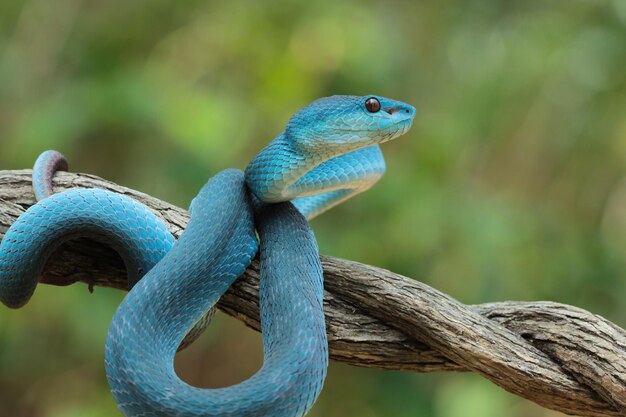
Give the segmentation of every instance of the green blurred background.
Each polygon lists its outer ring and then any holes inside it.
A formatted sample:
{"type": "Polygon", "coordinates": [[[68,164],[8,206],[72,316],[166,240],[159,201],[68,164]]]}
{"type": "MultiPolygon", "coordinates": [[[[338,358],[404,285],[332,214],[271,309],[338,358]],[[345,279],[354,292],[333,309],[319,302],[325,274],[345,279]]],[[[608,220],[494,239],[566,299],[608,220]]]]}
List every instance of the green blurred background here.
{"type": "MultiPolygon", "coordinates": [[[[241,167],[281,130],[291,113],[318,97],[334,94],[378,94],[409,102],[418,109],[414,127],[405,137],[384,146],[389,172],[376,187],[312,222],[322,253],[381,266],[425,282],[467,303],[507,300],[552,300],[581,306],[626,326],[626,211],[626,1],[557,0],[393,1],[197,1],[14,0],[0,2],[0,169],[29,168],[41,150],[52,148],[67,154],[73,170],[93,173],[185,207],[208,177],[226,167],[241,167]]],[[[41,285],[32,301],[18,312],[0,308],[0,416],[114,416],[117,412],[103,372],[103,348],[108,324],[124,293],[98,288],[90,297],[84,285],[61,289],[41,285]]],[[[326,385],[310,416],[461,417],[560,416],[509,394],[477,376],[466,374],[418,374],[369,370],[331,363],[326,385]]],[[[260,336],[221,314],[207,334],[177,358],[176,368],[185,381],[212,388],[236,382],[253,373],[261,359],[260,336]]]]}

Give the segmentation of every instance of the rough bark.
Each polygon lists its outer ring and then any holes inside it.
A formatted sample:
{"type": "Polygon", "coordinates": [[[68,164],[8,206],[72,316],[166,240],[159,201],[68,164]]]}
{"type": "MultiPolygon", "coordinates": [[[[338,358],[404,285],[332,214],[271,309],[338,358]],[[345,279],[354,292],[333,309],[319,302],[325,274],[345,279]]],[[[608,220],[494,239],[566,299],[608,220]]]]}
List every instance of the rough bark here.
{"type": "MultiPolygon", "coordinates": [[[[549,302],[505,302],[468,306],[426,285],[383,269],[322,255],[325,280],[325,308],[331,358],[357,366],[422,372],[443,371],[472,371],[484,376],[502,388],[549,408],[571,414],[587,416],[626,416],[626,332],[606,319],[575,307],[549,302]]],[[[41,282],[65,285],[81,281],[93,285],[126,289],[125,269],[121,260],[111,249],[90,241],[78,241],[67,244],[52,256],[41,282]]],[[[55,190],[60,191],[70,188],[98,187],[127,195],[146,204],[166,221],[174,235],[179,235],[187,223],[188,215],[186,211],[154,198],[86,174],[59,173],[55,179],[55,190]]],[[[256,330],[260,329],[258,309],[258,264],[256,260],[221,300],[217,307],[256,330]]],[[[30,170],[0,171],[0,236],[34,200],[31,189],[30,170]]]]}

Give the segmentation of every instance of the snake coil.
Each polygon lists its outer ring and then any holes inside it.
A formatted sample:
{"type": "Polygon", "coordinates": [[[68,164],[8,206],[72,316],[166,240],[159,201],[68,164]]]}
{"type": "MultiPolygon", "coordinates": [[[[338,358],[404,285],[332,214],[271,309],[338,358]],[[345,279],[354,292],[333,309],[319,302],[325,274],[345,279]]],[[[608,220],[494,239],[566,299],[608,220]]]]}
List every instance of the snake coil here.
{"type": "Polygon", "coordinates": [[[111,391],[126,416],[208,416],[275,417],[304,416],[320,393],[326,373],[328,350],[322,302],[323,289],[322,272],[315,239],[306,221],[373,185],[383,174],[386,166],[378,145],[408,132],[416,110],[407,104],[377,96],[333,96],[317,100],[296,113],[288,123],[286,129],[252,160],[244,173],[228,169],[212,177],[190,204],[191,220],[181,237],[174,243],[165,226],[150,210],[129,198],[103,190],[84,189],[52,194],[51,178],[57,170],[67,170],[65,159],[53,150],[42,154],[35,165],[33,183],[39,202],[24,213],[7,232],[0,245],[0,301],[10,307],[19,307],[30,300],[49,254],[62,243],[79,235],[103,240],[115,248],[126,262],[131,290],[117,310],[110,326],[105,349],[105,364],[111,391]],[[255,375],[236,385],[218,389],[197,389],[180,380],[173,369],[174,355],[184,339],[251,262],[259,248],[254,226],[260,237],[261,277],[260,302],[264,352],[264,365],[255,375]]]}

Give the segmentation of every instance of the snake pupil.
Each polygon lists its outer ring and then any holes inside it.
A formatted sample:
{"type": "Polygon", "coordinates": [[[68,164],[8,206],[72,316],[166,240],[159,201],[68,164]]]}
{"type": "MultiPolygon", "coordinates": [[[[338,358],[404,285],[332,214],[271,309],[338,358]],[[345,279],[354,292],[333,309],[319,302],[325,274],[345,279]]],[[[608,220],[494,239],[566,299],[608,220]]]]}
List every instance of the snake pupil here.
{"type": "Polygon", "coordinates": [[[366,100],[365,105],[367,110],[372,113],[376,113],[376,112],[380,111],[381,107],[379,100],[373,97],[371,97],[366,100]]]}

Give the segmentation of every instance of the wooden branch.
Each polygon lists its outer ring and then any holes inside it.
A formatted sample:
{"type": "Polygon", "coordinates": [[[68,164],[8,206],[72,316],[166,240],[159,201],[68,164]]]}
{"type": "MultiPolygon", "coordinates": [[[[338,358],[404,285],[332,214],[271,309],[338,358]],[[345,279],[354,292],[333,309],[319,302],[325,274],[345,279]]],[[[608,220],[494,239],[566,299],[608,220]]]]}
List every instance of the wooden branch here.
{"type": "MultiPolygon", "coordinates": [[[[325,279],[325,306],[331,358],[357,366],[422,372],[443,371],[472,371],[484,376],[503,388],[548,408],[571,414],[587,416],[626,416],[626,332],[603,318],[576,307],[548,302],[506,302],[467,306],[424,284],[382,269],[332,257],[322,256],[325,279]]],[[[82,281],[94,285],[126,289],[125,271],[121,259],[110,249],[88,240],[66,244],[49,261],[42,282],[64,284],[82,281]]],[[[90,187],[103,188],[130,196],[149,206],[168,223],[173,234],[179,236],[189,219],[186,211],[154,198],[86,174],[59,173],[55,180],[55,190],[90,187]]],[[[254,262],[222,299],[217,307],[256,330],[260,329],[258,307],[258,263],[254,262]]],[[[4,233],[9,226],[34,200],[31,189],[30,170],[0,171],[0,234],[4,233]]]]}

